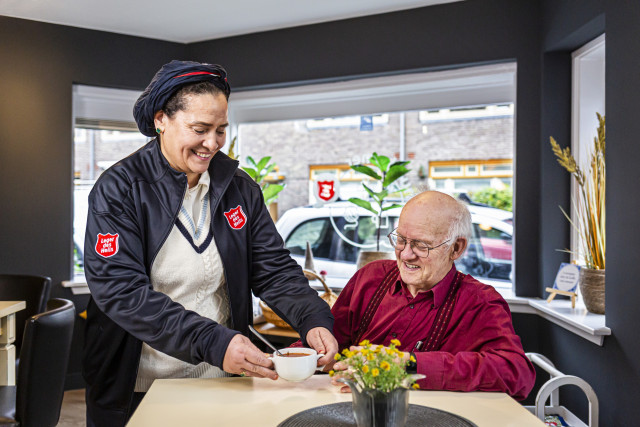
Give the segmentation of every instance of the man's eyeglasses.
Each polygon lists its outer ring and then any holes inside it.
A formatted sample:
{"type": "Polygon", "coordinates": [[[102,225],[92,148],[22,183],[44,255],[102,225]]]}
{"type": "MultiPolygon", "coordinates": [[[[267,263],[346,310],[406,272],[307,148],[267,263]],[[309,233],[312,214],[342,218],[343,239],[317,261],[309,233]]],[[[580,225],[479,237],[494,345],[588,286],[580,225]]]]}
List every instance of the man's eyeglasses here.
{"type": "Polygon", "coordinates": [[[422,258],[427,258],[430,251],[442,246],[452,239],[448,239],[435,247],[430,247],[422,241],[410,239],[404,237],[395,233],[395,229],[393,233],[392,231],[388,236],[391,245],[397,250],[402,251],[405,247],[408,241],[414,254],[422,258]]]}

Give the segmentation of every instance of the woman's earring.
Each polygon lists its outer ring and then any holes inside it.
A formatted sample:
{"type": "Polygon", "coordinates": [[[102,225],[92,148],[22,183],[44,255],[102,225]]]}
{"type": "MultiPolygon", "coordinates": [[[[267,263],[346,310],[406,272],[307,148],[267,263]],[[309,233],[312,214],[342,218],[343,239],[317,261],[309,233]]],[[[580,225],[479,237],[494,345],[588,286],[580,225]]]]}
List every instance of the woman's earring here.
{"type": "Polygon", "coordinates": [[[160,128],[156,128],[156,132],[159,134],[162,134],[163,132],[160,128]]]}

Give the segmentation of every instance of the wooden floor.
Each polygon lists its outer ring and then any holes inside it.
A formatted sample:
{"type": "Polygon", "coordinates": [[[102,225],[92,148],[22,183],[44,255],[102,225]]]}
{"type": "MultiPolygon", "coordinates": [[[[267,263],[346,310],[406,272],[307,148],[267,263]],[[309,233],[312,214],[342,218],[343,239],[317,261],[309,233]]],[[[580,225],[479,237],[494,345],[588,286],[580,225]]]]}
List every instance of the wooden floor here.
{"type": "Polygon", "coordinates": [[[80,389],[78,390],[70,390],[65,392],[64,395],[58,427],[86,427],[86,416],[85,393],[85,389],[80,389]]]}

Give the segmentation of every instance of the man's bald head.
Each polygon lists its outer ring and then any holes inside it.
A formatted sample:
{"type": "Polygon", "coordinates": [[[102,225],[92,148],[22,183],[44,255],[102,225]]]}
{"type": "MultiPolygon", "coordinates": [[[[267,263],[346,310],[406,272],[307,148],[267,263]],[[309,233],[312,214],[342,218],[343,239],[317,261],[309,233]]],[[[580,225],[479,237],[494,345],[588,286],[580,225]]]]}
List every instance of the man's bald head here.
{"type": "Polygon", "coordinates": [[[471,220],[471,216],[467,207],[463,202],[444,193],[436,191],[425,191],[415,196],[407,202],[402,211],[409,210],[414,210],[424,217],[424,221],[429,223],[440,231],[446,229],[446,233],[447,237],[454,241],[458,238],[470,239],[472,227],[471,220]]]}

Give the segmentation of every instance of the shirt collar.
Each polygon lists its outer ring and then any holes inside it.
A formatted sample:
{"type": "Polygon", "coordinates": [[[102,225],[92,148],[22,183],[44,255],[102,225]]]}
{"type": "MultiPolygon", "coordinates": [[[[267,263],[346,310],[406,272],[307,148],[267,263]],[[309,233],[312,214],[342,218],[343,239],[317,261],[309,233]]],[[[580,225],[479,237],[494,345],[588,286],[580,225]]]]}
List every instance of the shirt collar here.
{"type": "Polygon", "coordinates": [[[201,175],[199,180],[195,187],[188,189],[187,193],[187,197],[190,196],[197,197],[198,200],[202,201],[208,191],[210,184],[210,176],[208,171],[204,171],[201,175]]]}
{"type": "MultiPolygon", "coordinates": [[[[442,305],[446,297],[453,282],[453,280],[457,271],[454,264],[452,267],[442,280],[435,285],[428,291],[419,293],[416,298],[421,294],[429,295],[430,291],[433,295],[433,303],[436,308],[442,305]]],[[[395,294],[401,291],[406,295],[411,296],[406,285],[402,280],[400,274],[399,274],[397,279],[395,285],[390,288],[390,293],[395,294]]]]}

